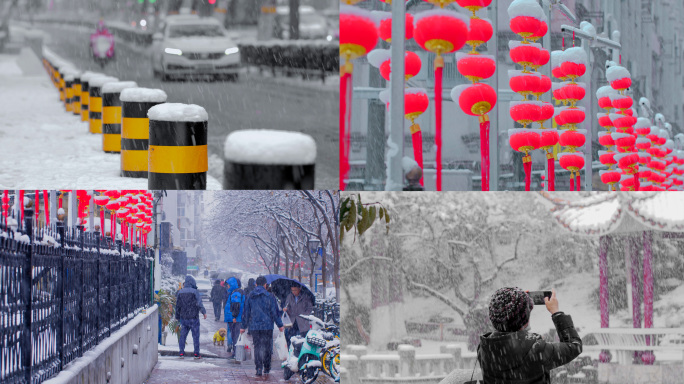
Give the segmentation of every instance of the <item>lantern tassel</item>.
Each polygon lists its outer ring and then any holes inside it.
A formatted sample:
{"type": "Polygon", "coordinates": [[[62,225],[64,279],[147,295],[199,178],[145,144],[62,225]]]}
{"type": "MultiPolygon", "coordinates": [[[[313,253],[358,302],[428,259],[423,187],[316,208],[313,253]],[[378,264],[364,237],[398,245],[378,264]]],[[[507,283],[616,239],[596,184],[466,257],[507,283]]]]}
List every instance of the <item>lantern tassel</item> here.
{"type": "MultiPolygon", "coordinates": [[[[419,125],[412,122],[410,129],[412,136],[412,140],[414,155],[416,161],[421,169],[422,170],[424,169],[423,148],[422,136],[422,132],[419,125]]],[[[420,185],[424,187],[424,181],[422,176],[420,180],[420,185]]]]}
{"type": "Polygon", "coordinates": [[[24,227],[23,226],[24,212],[24,190],[20,190],[19,196],[20,212],[20,218],[19,216],[20,222],[20,226],[24,227]]]}
{"type": "Polygon", "coordinates": [[[481,191],[490,191],[489,179],[490,163],[489,145],[489,141],[490,121],[488,115],[484,115],[480,116],[480,140],[481,162],[481,176],[482,182],[481,191]]]}
{"type": "Polygon", "coordinates": [[[555,191],[555,163],[554,158],[552,153],[547,153],[547,160],[548,178],[547,176],[548,184],[548,190],[551,191],[555,191]]]}
{"type": "Polygon", "coordinates": [[[571,171],[570,176],[570,191],[574,191],[574,173],[575,172],[571,171]]]}
{"type": "Polygon", "coordinates": [[[576,191],[581,191],[581,176],[579,171],[577,171],[576,180],[576,191]]]}
{"type": "Polygon", "coordinates": [[[35,214],[36,226],[37,228],[39,224],[40,206],[40,197],[39,190],[35,190],[35,210],[36,208],[35,214]]]}
{"type": "Polygon", "coordinates": [[[436,149],[436,191],[442,191],[442,78],[444,62],[439,52],[434,62],[435,68],[435,101],[436,123],[435,139],[436,149]]]}
{"type": "Polygon", "coordinates": [[[105,213],[104,208],[101,208],[100,215],[100,223],[102,236],[103,240],[105,236],[105,213]]]}
{"type": "Polygon", "coordinates": [[[350,91],[351,85],[351,72],[347,72],[345,68],[343,72],[340,84],[340,107],[339,126],[340,164],[339,183],[341,191],[345,189],[345,182],[349,168],[349,161],[348,157],[349,151],[349,127],[347,127],[347,123],[350,119],[351,109],[350,111],[349,105],[351,101],[351,95],[350,91]]]}
{"type": "Polygon", "coordinates": [[[638,173],[634,175],[634,185],[635,191],[639,191],[640,187],[640,182],[638,177],[638,173]]]}
{"type": "Polygon", "coordinates": [[[49,227],[50,223],[49,220],[49,203],[48,192],[47,190],[43,190],[43,195],[44,211],[45,221],[45,225],[49,227]]]}
{"type": "Polygon", "coordinates": [[[525,191],[530,191],[531,185],[531,173],[532,163],[531,156],[527,154],[526,155],[523,159],[523,163],[525,176],[525,191]]]}

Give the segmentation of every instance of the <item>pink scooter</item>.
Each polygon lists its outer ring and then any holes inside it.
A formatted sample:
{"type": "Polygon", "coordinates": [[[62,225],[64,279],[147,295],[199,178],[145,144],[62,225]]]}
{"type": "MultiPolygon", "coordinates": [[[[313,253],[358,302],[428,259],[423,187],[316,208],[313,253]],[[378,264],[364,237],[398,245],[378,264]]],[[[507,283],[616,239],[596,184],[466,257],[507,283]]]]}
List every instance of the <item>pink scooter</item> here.
{"type": "Polygon", "coordinates": [[[94,60],[103,68],[108,61],[114,59],[114,37],[107,29],[101,20],[98,24],[98,28],[96,32],[90,35],[90,47],[94,60]]]}

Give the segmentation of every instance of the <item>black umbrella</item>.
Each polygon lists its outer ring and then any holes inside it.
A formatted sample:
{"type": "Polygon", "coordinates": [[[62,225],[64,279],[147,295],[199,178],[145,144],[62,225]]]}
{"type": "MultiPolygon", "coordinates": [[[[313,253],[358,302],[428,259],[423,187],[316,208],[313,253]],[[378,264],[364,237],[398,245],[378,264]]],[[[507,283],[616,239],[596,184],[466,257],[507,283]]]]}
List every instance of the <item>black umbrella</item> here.
{"type": "Polygon", "coordinates": [[[289,278],[285,276],[274,274],[264,276],[267,282],[271,287],[272,293],[284,304],[292,286],[301,287],[301,295],[310,299],[313,305],[315,302],[315,297],[308,287],[297,280],[289,278]]]}

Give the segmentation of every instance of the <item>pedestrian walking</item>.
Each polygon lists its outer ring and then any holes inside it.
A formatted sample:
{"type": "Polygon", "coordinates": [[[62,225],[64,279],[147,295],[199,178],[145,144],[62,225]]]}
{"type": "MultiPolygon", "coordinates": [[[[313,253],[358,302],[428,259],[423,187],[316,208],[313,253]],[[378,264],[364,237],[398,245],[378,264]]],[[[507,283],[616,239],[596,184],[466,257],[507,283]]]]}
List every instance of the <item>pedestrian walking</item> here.
{"type": "Polygon", "coordinates": [[[243,314],[241,333],[249,329],[253,338],[255,356],[256,372],[256,376],[261,376],[262,372],[267,375],[270,371],[273,342],[273,334],[274,322],[282,333],[284,329],[281,318],[278,314],[279,308],[275,297],[266,290],[267,281],[265,277],[259,276],[255,282],[256,286],[246,301],[243,314]]]}
{"type": "MultiPolygon", "coordinates": [[[[526,292],[516,287],[506,287],[496,291],[490,300],[489,309],[489,317],[495,331],[481,335],[478,350],[478,361],[482,370],[484,383],[551,384],[550,371],[575,359],[582,351],[582,342],[573,324],[571,317],[559,311],[559,304],[554,289],[551,298],[544,298],[546,308],[550,313],[560,340],[558,343],[546,342],[540,335],[529,332],[530,313],[534,306],[533,301],[526,292]]],[[[450,384],[449,376],[441,383],[450,384]]]]}
{"type": "Polygon", "coordinates": [[[221,315],[221,311],[223,303],[225,300],[225,288],[221,287],[220,280],[215,280],[210,295],[210,299],[213,305],[214,313],[215,317],[215,321],[220,321],[221,315]]]}
{"type": "Polygon", "coordinates": [[[224,312],[224,319],[227,324],[227,328],[231,334],[232,343],[228,345],[228,351],[232,351],[232,355],[228,358],[235,359],[235,345],[237,342],[240,331],[245,301],[245,296],[243,291],[241,288],[241,281],[234,277],[232,277],[227,280],[228,290],[228,297],[224,312]]]}
{"type": "Polygon", "coordinates": [[[246,297],[249,297],[250,293],[253,291],[256,286],[255,280],[254,278],[250,278],[249,280],[248,278],[248,285],[245,289],[245,293],[244,291],[246,297]]]}
{"type": "Polygon", "coordinates": [[[206,320],[206,310],[203,305],[195,280],[192,276],[187,274],[183,288],[178,291],[176,295],[176,305],[175,318],[180,321],[181,326],[179,344],[180,358],[184,357],[186,339],[189,332],[192,332],[194,348],[194,358],[200,359],[200,330],[199,313],[201,312],[206,320]]]}
{"type": "Polygon", "coordinates": [[[288,348],[290,345],[290,340],[292,336],[305,336],[309,329],[309,321],[303,318],[299,317],[299,315],[310,315],[313,310],[313,303],[310,297],[305,297],[301,293],[302,289],[301,286],[292,286],[291,291],[286,298],[283,311],[287,313],[292,323],[292,327],[287,330],[285,334],[288,348]]]}

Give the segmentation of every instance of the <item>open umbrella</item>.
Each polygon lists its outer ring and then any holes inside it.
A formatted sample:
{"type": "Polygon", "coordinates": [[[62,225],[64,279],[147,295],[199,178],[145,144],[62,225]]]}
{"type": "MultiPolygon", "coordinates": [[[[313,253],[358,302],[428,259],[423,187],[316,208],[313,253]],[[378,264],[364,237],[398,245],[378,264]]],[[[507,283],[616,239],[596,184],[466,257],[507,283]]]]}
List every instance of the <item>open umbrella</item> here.
{"type": "Polygon", "coordinates": [[[302,287],[301,294],[308,298],[312,301],[312,304],[315,304],[315,297],[308,287],[297,280],[280,275],[274,274],[264,276],[267,282],[271,287],[272,293],[284,304],[288,294],[290,293],[290,288],[293,286],[302,287]]]}

